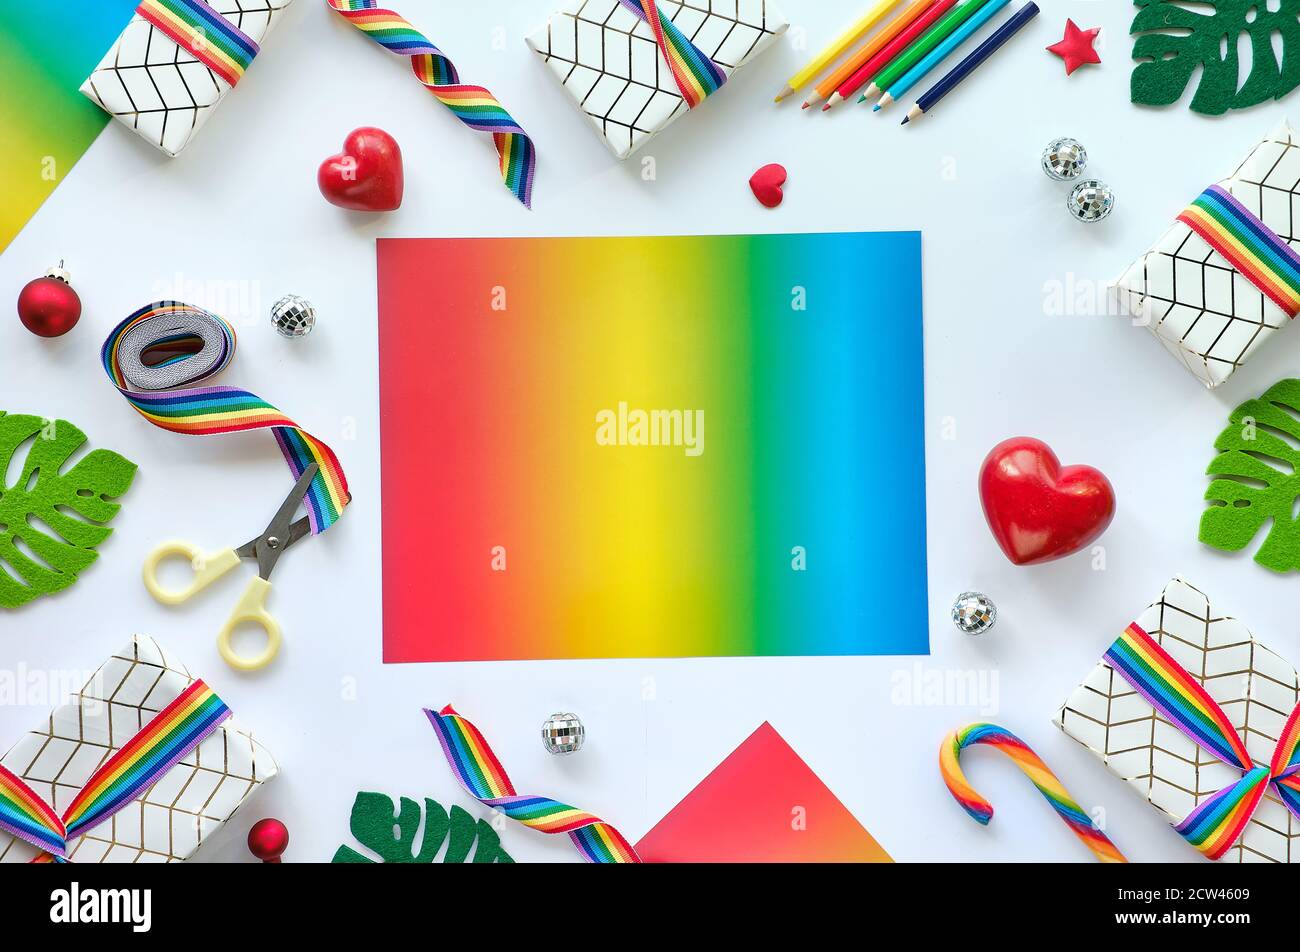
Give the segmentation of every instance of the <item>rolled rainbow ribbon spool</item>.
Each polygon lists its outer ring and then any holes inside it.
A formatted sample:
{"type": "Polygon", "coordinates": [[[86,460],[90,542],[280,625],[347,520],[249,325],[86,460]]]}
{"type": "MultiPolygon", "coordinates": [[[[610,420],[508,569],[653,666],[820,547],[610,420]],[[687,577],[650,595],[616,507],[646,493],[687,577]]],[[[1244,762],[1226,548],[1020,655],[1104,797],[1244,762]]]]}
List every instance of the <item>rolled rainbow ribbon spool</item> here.
{"type": "Polygon", "coordinates": [[[185,435],[212,435],[267,428],[272,432],[296,481],[313,461],[320,467],[304,502],[313,535],[324,531],[336,522],[351,499],[344,472],[332,449],[257,395],[238,388],[223,386],[192,387],[221,373],[234,358],[236,342],[234,329],[227,321],[196,306],[172,301],[157,301],[140,308],[115,327],[101,347],[101,363],[114,386],[139,414],[160,428],[185,435]],[[146,354],[159,359],[146,362],[146,354]]]}
{"type": "Polygon", "coordinates": [[[968,814],[978,822],[987,826],[994,812],[992,805],[967,782],[959,763],[961,753],[966,747],[978,744],[993,747],[1003,752],[1026,774],[1064,822],[1103,863],[1126,863],[1127,859],[1073,799],[1059,779],[1028,745],[1007,729],[990,723],[975,723],[948,734],[941,745],[939,755],[940,772],[950,792],[968,814]]]}

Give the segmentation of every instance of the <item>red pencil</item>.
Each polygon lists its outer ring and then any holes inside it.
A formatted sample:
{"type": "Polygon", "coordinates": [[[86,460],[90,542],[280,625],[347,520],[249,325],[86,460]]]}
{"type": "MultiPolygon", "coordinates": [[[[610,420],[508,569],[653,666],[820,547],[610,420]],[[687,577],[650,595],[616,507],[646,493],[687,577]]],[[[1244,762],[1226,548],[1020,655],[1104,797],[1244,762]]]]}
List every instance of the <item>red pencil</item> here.
{"type": "Polygon", "coordinates": [[[828,110],[851,95],[868,82],[956,4],[957,0],[940,0],[891,42],[865,63],[831,95],[821,111],[828,110]]]}

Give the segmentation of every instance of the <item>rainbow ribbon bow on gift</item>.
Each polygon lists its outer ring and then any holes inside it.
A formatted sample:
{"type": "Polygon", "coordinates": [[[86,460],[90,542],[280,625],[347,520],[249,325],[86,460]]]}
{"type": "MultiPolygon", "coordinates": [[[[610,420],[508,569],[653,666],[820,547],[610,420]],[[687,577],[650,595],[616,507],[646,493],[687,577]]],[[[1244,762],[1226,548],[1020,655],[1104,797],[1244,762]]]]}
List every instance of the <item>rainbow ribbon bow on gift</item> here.
{"type": "Polygon", "coordinates": [[[173,701],[161,710],[131,739],[98,767],[61,816],[18,776],[0,764],[0,828],[43,851],[33,862],[67,861],[68,843],[104,822],[129,805],[214,732],[231,713],[227,705],[201,680],[195,680],[173,701]]]}
{"type": "Polygon", "coordinates": [[[1270,786],[1292,815],[1300,819],[1300,726],[1300,704],[1290,713],[1268,766],[1256,765],[1222,708],[1189,673],[1142,628],[1132,623],[1104,654],[1104,660],[1174,726],[1221,761],[1244,772],[1241,778],[1201,803],[1174,827],[1187,841],[1211,859],[1219,859],[1236,843],[1270,786]]]}
{"type": "Polygon", "coordinates": [[[594,863],[639,863],[640,859],[631,845],[613,826],[588,813],[546,797],[519,795],[486,740],[474,725],[448,705],[438,713],[426,708],[425,713],[436,732],[449,764],[466,790],[482,803],[529,827],[547,833],[567,833],[586,861],[594,863]]]}

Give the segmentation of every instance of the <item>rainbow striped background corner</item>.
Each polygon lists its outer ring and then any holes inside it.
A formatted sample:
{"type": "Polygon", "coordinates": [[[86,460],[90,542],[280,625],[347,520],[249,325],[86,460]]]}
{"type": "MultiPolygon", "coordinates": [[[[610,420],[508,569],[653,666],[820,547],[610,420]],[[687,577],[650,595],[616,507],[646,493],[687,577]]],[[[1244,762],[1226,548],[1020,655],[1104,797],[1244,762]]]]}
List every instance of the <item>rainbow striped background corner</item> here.
{"type": "Polygon", "coordinates": [[[109,121],[109,117],[79,92],[79,88],[131,18],[137,0],[52,0],[38,4],[8,0],[0,5],[0,132],[5,144],[5,192],[0,207],[0,249],[1,253],[59,184],[109,121]]]}
{"type": "Polygon", "coordinates": [[[378,249],[383,535],[384,658],[385,662],[626,657],[928,654],[920,236],[919,232],[699,237],[514,239],[380,239],[378,249]],[[658,446],[638,426],[637,411],[681,411],[682,427],[660,425],[658,446]],[[689,435],[686,419],[703,421],[689,435]]]}

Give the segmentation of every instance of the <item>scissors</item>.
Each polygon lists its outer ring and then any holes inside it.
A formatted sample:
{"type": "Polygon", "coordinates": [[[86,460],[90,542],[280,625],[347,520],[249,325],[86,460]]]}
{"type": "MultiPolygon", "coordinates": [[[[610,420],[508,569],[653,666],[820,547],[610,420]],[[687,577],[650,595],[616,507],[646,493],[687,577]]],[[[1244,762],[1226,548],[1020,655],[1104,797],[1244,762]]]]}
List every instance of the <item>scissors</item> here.
{"type": "Polygon", "coordinates": [[[313,462],[306,468],[264,532],[241,547],[206,555],[190,542],[172,541],[161,544],[146,557],[143,567],[144,584],[152,596],[162,604],[177,605],[187,601],[246,559],[257,561],[258,575],[251,580],[218,635],[217,644],[222,658],[234,668],[247,671],[260,670],[272,661],[280,648],[281,630],[277,621],[266,609],[265,604],[271,588],[269,577],[283,552],[311,533],[307,517],[291,521],[319,469],[319,464],[313,462]],[[157,569],[162,560],[177,556],[187,559],[193,568],[193,577],[186,587],[179,589],[165,589],[158,580],[157,569]],[[263,652],[253,657],[236,654],[231,642],[234,629],[241,624],[255,624],[265,631],[267,642],[263,652]]]}

